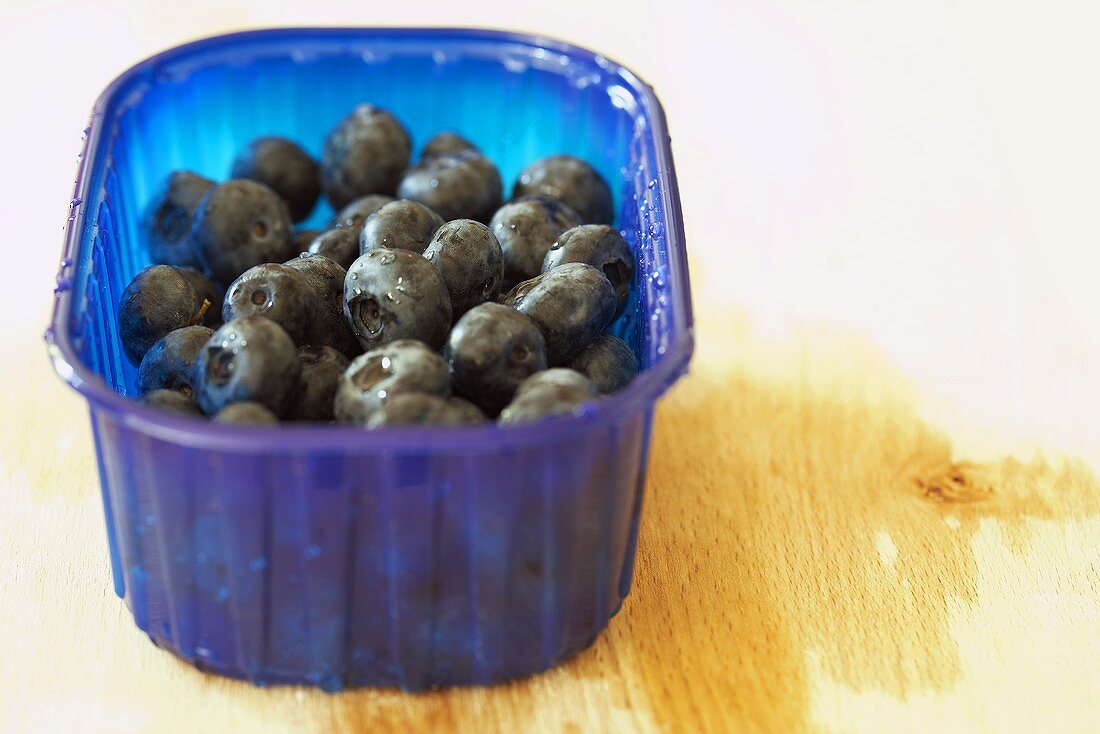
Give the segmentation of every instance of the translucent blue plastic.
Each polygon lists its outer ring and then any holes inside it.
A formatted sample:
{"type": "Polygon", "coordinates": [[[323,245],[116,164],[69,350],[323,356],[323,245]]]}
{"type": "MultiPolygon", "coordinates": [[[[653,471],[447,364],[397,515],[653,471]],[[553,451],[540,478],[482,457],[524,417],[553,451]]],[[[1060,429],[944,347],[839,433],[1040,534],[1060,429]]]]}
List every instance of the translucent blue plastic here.
{"type": "MultiPolygon", "coordinates": [[[[691,312],[681,216],[664,115],[651,89],[630,72],[592,52],[550,39],[487,30],[286,29],[221,36],[173,49],[131,68],[108,88],[93,109],[66,237],[48,346],[55,368],[90,404],[116,589],[151,640],[200,668],[263,683],[305,683],[331,690],[360,685],[423,687],[491,682],[543,670],[591,643],[629,592],[655,400],[684,372],[692,350],[691,312]],[[179,167],[224,180],[235,150],[257,134],[280,133],[298,139],[316,154],[330,126],[362,100],[388,107],[407,123],[420,144],[434,131],[453,128],[468,136],[497,162],[507,183],[535,157],[563,151],[589,159],[610,182],[618,204],[618,223],[639,258],[632,306],[613,328],[635,346],[645,370],[627,389],[576,416],[511,428],[393,429],[369,433],[348,427],[245,428],[217,425],[153,410],[130,400],[136,375],[119,350],[116,309],[123,287],[148,260],[138,229],[139,215],[157,181],[179,167]]],[[[332,213],[321,205],[310,220],[322,224],[332,213]]]]}

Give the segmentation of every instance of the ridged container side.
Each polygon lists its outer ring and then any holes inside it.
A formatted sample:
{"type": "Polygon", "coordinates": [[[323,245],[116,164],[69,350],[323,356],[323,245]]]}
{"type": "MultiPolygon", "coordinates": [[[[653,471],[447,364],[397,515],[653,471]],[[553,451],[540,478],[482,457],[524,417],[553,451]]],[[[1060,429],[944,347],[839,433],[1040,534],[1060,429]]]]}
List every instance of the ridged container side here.
{"type": "MultiPolygon", "coordinates": [[[[59,274],[54,319],[46,340],[57,371],[89,399],[115,587],[141,628],[160,646],[203,669],[261,683],[306,683],[330,690],[366,685],[419,689],[456,684],[486,684],[546,669],[592,643],[630,591],[655,400],[685,369],[692,348],[691,313],[679,202],[663,115],[651,90],[625,69],[593,53],[550,39],[486,31],[417,29],[287,29],[224,36],[171,50],[130,69],[106,91],[93,112],[59,274]],[[499,165],[507,189],[522,167],[539,156],[566,151],[592,162],[610,183],[618,206],[616,222],[639,258],[630,306],[611,328],[634,347],[645,370],[627,389],[574,417],[518,428],[396,429],[369,433],[342,427],[251,429],[210,424],[155,411],[123,398],[135,394],[136,370],[121,353],[116,312],[123,287],[149,260],[141,239],[140,214],[160,179],[182,167],[216,179],[226,179],[235,151],[259,134],[286,134],[318,156],[325,133],[357,103],[367,101],[388,108],[408,125],[417,146],[440,129],[461,130],[499,165]]],[[[322,202],[306,224],[322,228],[333,212],[322,202]]]]}

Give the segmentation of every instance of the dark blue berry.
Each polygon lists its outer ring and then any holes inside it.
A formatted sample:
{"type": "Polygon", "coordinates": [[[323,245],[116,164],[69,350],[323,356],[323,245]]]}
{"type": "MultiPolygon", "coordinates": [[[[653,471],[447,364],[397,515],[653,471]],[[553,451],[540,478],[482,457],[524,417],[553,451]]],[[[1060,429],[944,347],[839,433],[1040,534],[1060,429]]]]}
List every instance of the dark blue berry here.
{"type": "Polygon", "coordinates": [[[553,368],[534,374],[518,387],[513,399],[500,415],[499,422],[504,425],[521,423],[552,415],[565,415],[575,413],[579,407],[596,400],[599,396],[594,386],[585,376],[571,369],[553,368]]]}
{"type": "Polygon", "coordinates": [[[143,395],[139,398],[144,404],[186,415],[201,417],[203,413],[192,397],[175,390],[165,389],[157,389],[143,395]]]}
{"type": "Polygon", "coordinates": [[[586,223],[610,224],[613,220],[613,206],[610,188],[601,175],[588,163],[576,157],[567,155],[553,155],[535,161],[522,170],[513,188],[513,197],[535,194],[549,196],[560,200],[575,210],[586,223]]]}
{"type": "Polygon", "coordinates": [[[150,259],[154,263],[178,266],[199,267],[200,263],[191,243],[190,233],[194,212],[203,195],[216,184],[210,180],[189,171],[175,171],[167,176],[158,188],[145,210],[142,222],[150,259]]]}
{"type": "Polygon", "coordinates": [[[228,322],[218,329],[201,351],[196,365],[195,386],[197,401],[206,414],[214,415],[227,405],[239,402],[260,402],[278,416],[285,414],[291,403],[298,385],[301,369],[296,346],[284,329],[273,321],[262,316],[249,315],[228,322]]]}
{"type": "Polygon", "coordinates": [[[441,347],[451,326],[452,308],[445,283],[436,268],[422,256],[405,250],[379,249],[359,257],[348,270],[344,285],[345,315],[363,349],[367,351],[399,339],[419,339],[435,350],[441,347]]]}
{"type": "Polygon", "coordinates": [[[420,155],[420,162],[439,156],[466,150],[480,152],[474,144],[462,136],[452,131],[443,131],[432,136],[425,144],[420,155]]]}
{"type": "Polygon", "coordinates": [[[476,151],[467,150],[432,157],[409,169],[401,180],[397,190],[397,197],[417,201],[429,207],[447,221],[466,217],[487,223],[500,204],[502,196],[502,185],[499,171],[491,161],[476,151]]]}
{"type": "Polygon", "coordinates": [[[437,230],[444,224],[444,220],[436,213],[422,204],[407,200],[397,200],[386,204],[375,211],[367,218],[360,233],[359,252],[364,254],[378,248],[401,249],[422,254],[437,230]]]}
{"type": "Polygon", "coordinates": [[[187,326],[170,332],[155,343],[146,353],[141,361],[138,372],[138,391],[143,394],[160,389],[176,390],[190,397],[194,394],[193,381],[195,363],[202,348],[215,332],[206,326],[187,326]]]}
{"type": "Polygon", "coordinates": [[[583,263],[568,263],[517,285],[505,298],[504,303],[531,317],[539,327],[546,341],[549,365],[563,365],[579,352],[610,323],[616,308],[615,293],[610,283],[600,270],[583,263]]]}
{"type": "Polygon", "coordinates": [[[535,322],[526,315],[506,306],[495,303],[485,303],[471,309],[456,323],[450,333],[443,353],[450,369],[452,382],[456,391],[476,404],[489,414],[496,415],[511,399],[518,385],[533,373],[546,369],[545,341],[535,322]]]}
{"type": "Polygon", "coordinates": [[[321,299],[304,276],[296,269],[281,264],[265,263],[246,270],[231,285],[226,296],[223,311],[223,320],[227,322],[246,315],[256,315],[268,318],[280,325],[296,344],[305,344],[313,328],[317,314],[323,307],[321,299]]]}
{"type": "Polygon", "coordinates": [[[361,104],[335,126],[325,141],[322,160],[322,188],[334,209],[340,209],[355,199],[370,194],[392,194],[409,162],[411,151],[411,139],[405,127],[389,112],[369,104],[361,104]]]}
{"type": "Polygon", "coordinates": [[[339,228],[326,231],[317,237],[308,248],[308,253],[326,257],[336,262],[346,269],[352,264],[359,255],[359,235],[357,229],[347,228],[339,228]]]}
{"type": "Polygon", "coordinates": [[[293,250],[297,253],[303,253],[307,251],[316,238],[323,234],[324,230],[312,229],[295,229],[292,235],[293,250]]]}
{"type": "Polygon", "coordinates": [[[635,353],[626,343],[617,337],[605,333],[592,340],[589,345],[569,362],[569,367],[585,375],[603,395],[611,394],[625,387],[636,375],[639,369],[635,353]]]}
{"type": "Polygon", "coordinates": [[[355,230],[357,234],[362,228],[366,220],[372,213],[386,204],[395,200],[392,196],[377,194],[372,194],[355,199],[342,208],[333,218],[330,227],[335,228],[350,228],[355,230]]]}
{"type": "Polygon", "coordinates": [[[419,393],[404,393],[386,401],[384,405],[372,415],[365,425],[369,429],[376,429],[389,426],[457,426],[472,425],[485,422],[486,418],[475,406],[458,398],[445,399],[434,395],[419,393]]]}
{"type": "Polygon", "coordinates": [[[305,346],[299,348],[298,354],[301,365],[301,373],[295,397],[286,417],[290,420],[320,422],[331,422],[334,417],[334,403],[337,388],[341,381],[343,374],[349,365],[349,360],[337,350],[326,346],[305,346]]]}
{"type": "Polygon", "coordinates": [[[200,302],[200,310],[202,310],[202,323],[214,329],[222,323],[221,316],[225,294],[223,288],[201,272],[192,268],[179,268],[180,272],[183,276],[192,285],[200,302]],[[208,302],[209,306],[204,305],[208,302]]]}
{"type": "Polygon", "coordinates": [[[198,205],[192,225],[192,236],[197,252],[205,270],[221,283],[228,283],[250,267],[266,262],[281,262],[294,255],[290,218],[285,204],[274,191],[262,184],[244,179],[229,181],[210,189],[198,205]]]}
{"type": "Polygon", "coordinates": [[[286,262],[286,266],[298,271],[306,280],[319,299],[318,307],[312,327],[306,337],[305,344],[319,346],[330,346],[350,357],[360,353],[361,349],[344,315],[343,306],[344,302],[343,295],[346,271],[340,264],[325,256],[305,253],[286,262]]]}
{"type": "Polygon", "coordinates": [[[564,231],[582,223],[578,214],[559,200],[544,196],[526,196],[503,205],[493,216],[490,225],[502,248],[504,259],[504,288],[510,289],[520,282],[534,277],[541,272],[546,253],[564,231]]]}
{"type": "Polygon", "coordinates": [[[435,233],[423,255],[441,272],[449,294],[454,316],[460,315],[476,305],[495,299],[501,290],[503,279],[503,257],[501,247],[495,236],[485,225],[470,219],[461,219],[445,223],[435,233]]]}
{"type": "Polygon", "coordinates": [[[590,224],[572,228],[561,234],[547,252],[542,268],[543,272],[566,263],[577,262],[586,263],[600,269],[615,290],[617,302],[616,316],[622,313],[626,306],[632,286],[635,268],[635,257],[630,247],[618,231],[609,226],[590,224]]]}
{"type": "Polygon", "coordinates": [[[189,276],[181,269],[164,265],[154,265],[139,272],[126,288],[121,296],[118,315],[120,339],[127,358],[135,365],[139,365],[146,352],[153,344],[173,330],[192,325],[205,325],[209,319],[215,322],[217,318],[210,310],[210,306],[196,291],[189,276]]]}
{"type": "Polygon", "coordinates": [[[228,405],[221,409],[213,418],[213,422],[242,425],[279,425],[279,420],[277,416],[262,404],[254,402],[241,402],[228,405]]]}
{"type": "Polygon", "coordinates": [[[385,404],[395,396],[405,393],[426,393],[443,398],[449,396],[451,387],[447,364],[442,357],[421,342],[410,339],[401,339],[357,357],[344,372],[335,396],[335,415],[338,422],[364,425],[385,404]]]}
{"type": "Polygon", "coordinates": [[[231,178],[253,180],[266,185],[282,198],[287,206],[292,220],[296,222],[305,219],[313,209],[320,194],[319,167],[315,160],[299,145],[292,140],[275,136],[265,136],[252,141],[241,151],[233,162],[231,178]]]}

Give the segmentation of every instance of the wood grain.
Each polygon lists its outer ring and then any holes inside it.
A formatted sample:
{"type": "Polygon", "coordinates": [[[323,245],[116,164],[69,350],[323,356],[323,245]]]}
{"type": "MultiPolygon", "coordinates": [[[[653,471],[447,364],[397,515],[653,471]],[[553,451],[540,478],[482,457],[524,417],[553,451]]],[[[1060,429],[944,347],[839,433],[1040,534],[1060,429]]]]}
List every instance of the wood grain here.
{"type": "Polygon", "coordinates": [[[694,371],[662,404],[657,422],[633,594],[597,643],[555,671],[506,685],[412,695],[372,689],[332,695],[305,689],[261,689],[199,673],[148,644],[111,590],[93,456],[84,407],[44,369],[36,334],[21,334],[0,364],[0,383],[15,388],[0,423],[0,469],[6,501],[0,516],[0,697],[0,728],[6,731],[261,732],[456,731],[460,732],[943,731],[1084,731],[1095,728],[1100,697],[1100,485],[1084,462],[1051,455],[969,456],[954,448],[974,439],[920,420],[926,398],[859,338],[818,328],[777,340],[758,336],[743,315],[704,313],[694,371]]]}

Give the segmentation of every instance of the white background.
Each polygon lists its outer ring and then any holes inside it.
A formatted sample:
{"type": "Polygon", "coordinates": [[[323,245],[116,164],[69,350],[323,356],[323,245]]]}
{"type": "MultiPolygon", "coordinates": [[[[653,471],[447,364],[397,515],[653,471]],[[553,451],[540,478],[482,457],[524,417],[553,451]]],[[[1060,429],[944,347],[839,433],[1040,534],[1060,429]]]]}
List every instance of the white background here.
{"type": "Polygon", "coordinates": [[[0,1],[0,68],[6,105],[0,115],[0,194],[6,275],[0,286],[0,325],[7,334],[43,329],[82,127],[98,92],[123,68],[169,45],[225,30],[264,25],[469,25],[539,31],[595,48],[633,68],[654,85],[667,110],[677,159],[700,318],[724,318],[723,306],[744,312],[763,338],[785,338],[791,325],[823,325],[864,335],[951,414],[1020,442],[1038,439],[1081,454],[1100,453],[1095,417],[1100,407],[1100,294],[1095,284],[1100,263],[1100,131],[1098,14],[1095,3],[1006,1],[656,2],[607,3],[553,0],[529,3],[486,0],[338,2],[263,0],[250,3],[0,1]]]}

